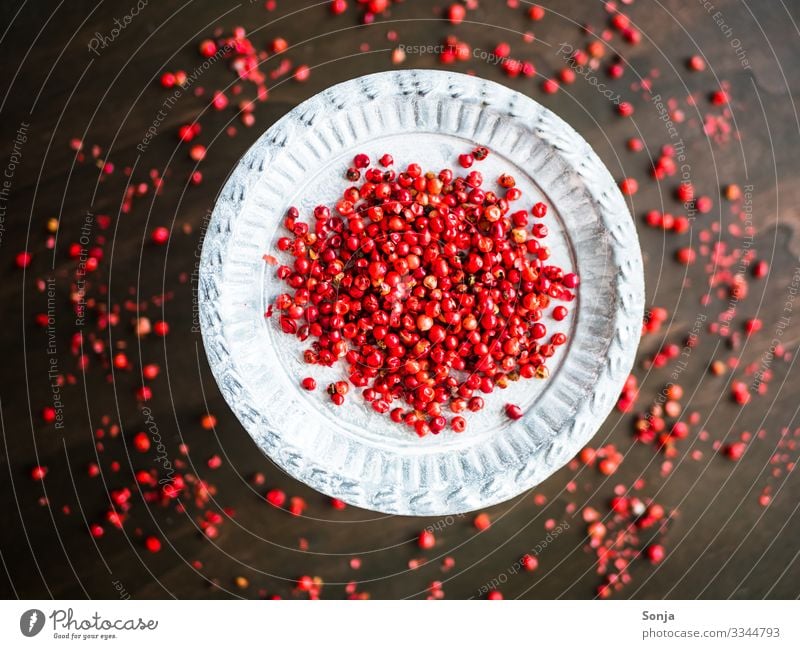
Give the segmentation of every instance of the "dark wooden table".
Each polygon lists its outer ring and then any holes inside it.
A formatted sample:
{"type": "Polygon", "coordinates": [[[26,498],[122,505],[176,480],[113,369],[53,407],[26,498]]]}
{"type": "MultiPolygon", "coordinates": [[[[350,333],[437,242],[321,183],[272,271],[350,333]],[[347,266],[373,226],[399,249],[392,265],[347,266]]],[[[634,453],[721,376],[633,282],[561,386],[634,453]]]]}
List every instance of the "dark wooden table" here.
{"type": "MultiPolygon", "coordinates": [[[[715,209],[697,219],[698,230],[719,219],[725,240],[731,217],[718,189],[730,183],[753,186],[754,250],[770,263],[770,278],[754,282],[739,307],[734,326],[757,313],[763,332],[732,350],[704,330],[680,379],[686,408],[700,412],[711,441],[738,438],[742,431],[765,431],[740,462],[725,460],[705,441],[702,460],[689,457],[697,436],[680,442],[671,475],[661,476],[663,456],[632,439],[632,416],[614,412],[598,433],[596,444],[613,443],[627,455],[616,475],[584,470],[570,492],[575,470],[564,468],[536,490],[548,503],[536,506],[531,493],[492,509],[492,528],[477,535],[470,518],[423,520],[332,508],[326,498],[289,479],[263,457],[221,399],[193,324],[196,255],[210,208],[230,169],[259,134],[293,106],[335,82],[393,67],[389,50],[398,44],[437,45],[450,33],[487,52],[503,39],[546,76],[564,66],[557,51],[561,42],[583,46],[590,40],[578,26],[606,27],[608,15],[598,0],[545,1],[549,14],[538,24],[500,0],[484,0],[458,28],[441,21],[436,3],[407,0],[371,26],[358,27],[355,11],[332,19],[324,7],[282,0],[269,12],[262,3],[150,2],[133,17],[128,3],[74,1],[2,4],[2,184],[3,329],[2,422],[0,593],[8,597],[226,597],[293,596],[297,577],[316,574],[326,582],[322,597],[343,597],[349,580],[376,598],[422,597],[432,580],[442,580],[446,597],[471,598],[494,579],[506,597],[592,597],[599,582],[593,553],[584,550],[584,523],[567,505],[605,507],[616,486],[644,480],[641,493],[678,512],[662,540],[669,557],[660,567],[634,561],[631,581],[616,597],[797,597],[800,574],[800,484],[795,474],[772,475],[771,457],[783,428],[797,429],[799,314],[784,311],[798,260],[797,106],[798,3],[719,1],[711,13],[698,1],[637,2],[627,9],[644,36],[636,47],[615,36],[611,43],[627,61],[623,79],[607,80],[608,55],[596,75],[637,108],[633,120],[618,118],[608,101],[583,79],[555,95],[541,93],[540,79],[508,79],[500,69],[476,58],[450,67],[509,84],[553,108],[587,138],[617,178],[636,176],[641,188],[632,201],[645,257],[648,304],[666,307],[671,317],[661,335],[644,337],[640,358],[650,357],[662,342],[681,342],[702,312],[712,321],[725,306],[725,299],[699,306],[710,274],[704,262],[685,270],[671,259],[685,238],[647,228],[640,217],[651,208],[681,211],[672,194],[679,175],[658,186],[648,180],[648,156],[627,151],[624,143],[638,131],[653,152],[671,139],[658,112],[632,85],[645,76],[664,99],[676,98],[687,115],[679,128],[696,189],[713,197],[715,209]],[[191,70],[202,63],[196,44],[218,27],[227,32],[241,24],[260,50],[279,35],[293,47],[284,56],[313,67],[308,83],[283,79],[255,109],[256,124],[246,129],[229,109],[205,115],[200,141],[209,147],[201,185],[186,186],[192,164],[174,133],[201,113],[212,91],[232,83],[226,62],[213,65],[168,110],[158,113],[169,92],[157,84],[163,70],[191,70]],[[131,440],[149,425],[134,394],[145,363],[160,364],[149,409],[171,462],[214,485],[211,502],[201,507],[184,494],[185,510],[143,501],[132,471],[154,469],[153,454],[134,451],[131,440]],[[768,391],[740,409],[729,397],[731,375],[712,377],[706,369],[713,358],[741,357],[741,366],[763,361],[782,315],[790,318],[781,338],[791,358],[774,362],[768,391]],[[722,81],[730,83],[733,134],[724,143],[704,137],[700,122],[710,92],[722,81]],[[79,260],[69,255],[84,233],[104,250],[98,269],[86,275],[86,322],[81,323],[70,302],[79,260]],[[507,574],[520,555],[544,539],[546,519],[571,526],[541,553],[535,574],[507,574]],[[111,491],[129,487],[131,508],[121,532],[103,521],[111,491]],[[272,509],[262,497],[271,487],[308,501],[303,518],[272,509]],[[127,185],[148,182],[151,168],[164,175],[163,189],[136,199],[129,213],[121,213],[127,185]],[[54,404],[51,370],[72,378],[59,392],[63,427],[42,421],[41,410],[54,404]],[[169,321],[170,335],[135,337],[132,326],[138,304],[142,316],[169,321]],[[213,541],[198,533],[199,520],[209,508],[226,518],[213,541]],[[414,538],[427,524],[438,527],[435,551],[421,552],[414,538]],[[127,353],[133,369],[109,370],[108,348],[127,353]],[[705,73],[689,73],[684,61],[699,51],[710,61],[705,73]],[[169,247],[156,247],[148,238],[156,225],[172,229],[169,247]],[[110,330],[98,329],[96,313],[107,306],[119,320],[110,330]],[[162,551],[150,554],[142,541],[151,534],[162,539],[162,551]],[[114,162],[114,173],[99,178],[97,157],[114,162]],[[79,368],[75,334],[81,334],[88,366],[79,368]],[[34,254],[24,273],[14,261],[24,249],[34,254]],[[48,246],[48,219],[59,219],[58,237],[48,246]],[[77,163],[71,139],[83,139],[85,160],[77,163]],[[218,418],[214,431],[199,425],[206,410],[218,418]],[[29,478],[36,464],[49,468],[43,483],[29,478]],[[103,522],[105,535],[93,540],[87,525],[103,522]],[[767,484],[774,490],[768,508],[758,502],[767,484]],[[439,568],[444,555],[456,559],[449,573],[439,568]],[[408,561],[425,556],[430,562],[410,571],[408,561]],[[523,43],[520,34],[532,28],[537,42],[523,43]],[[155,120],[156,136],[137,150],[155,120]],[[699,99],[696,112],[685,105],[690,92],[699,99]],[[223,459],[220,469],[206,466],[214,454],[223,459]],[[264,485],[252,486],[251,475],[264,473],[264,485]],[[102,473],[92,478],[86,468],[95,461],[102,473]],[[234,138],[224,134],[229,122],[239,130],[234,138]],[[103,231],[99,215],[110,215],[110,226],[103,231]]],[[[668,381],[668,370],[647,372],[638,364],[643,409],[668,381]]],[[[402,67],[438,67],[436,55],[409,55],[402,67]]]]}

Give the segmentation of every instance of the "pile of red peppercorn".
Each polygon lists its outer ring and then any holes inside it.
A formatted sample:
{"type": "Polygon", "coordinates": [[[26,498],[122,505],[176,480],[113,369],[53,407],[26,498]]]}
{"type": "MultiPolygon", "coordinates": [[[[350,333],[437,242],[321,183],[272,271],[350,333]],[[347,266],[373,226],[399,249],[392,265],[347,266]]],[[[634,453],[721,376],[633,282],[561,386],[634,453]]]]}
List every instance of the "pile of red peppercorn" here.
{"type": "MultiPolygon", "coordinates": [[[[391,156],[385,153],[374,167],[366,154],[357,154],[345,175],[348,181],[360,184],[347,187],[334,207],[316,206],[311,224],[300,220],[299,210],[290,207],[283,224],[293,235],[278,239],[277,249],[294,257],[290,265],[279,265],[276,276],[292,289],[275,299],[282,331],[314,342],[304,355],[306,363],[331,366],[341,359],[347,364],[349,380],[333,383],[327,388],[333,403],[342,404],[351,385],[362,389],[363,398],[379,413],[389,413],[392,420],[412,427],[420,437],[447,428],[446,408],[453,415],[448,424],[457,433],[467,428],[461,412],[481,410],[485,405],[482,396],[521,378],[547,378],[547,361],[568,338],[560,331],[549,336],[543,319],[548,312],[556,322],[566,319],[568,309],[551,301],[572,302],[579,277],[547,263],[551,252],[541,241],[547,236],[546,205],[538,201],[529,210],[512,207],[523,197],[512,176],[504,173],[497,181],[498,191],[486,189],[480,171],[425,173],[417,163],[398,173],[391,156]]],[[[467,170],[490,154],[485,147],[459,156],[459,165],[467,170]]],[[[509,404],[504,411],[512,420],[523,416],[520,408],[509,404]]],[[[311,391],[317,384],[309,376],[300,383],[311,391]]]]}

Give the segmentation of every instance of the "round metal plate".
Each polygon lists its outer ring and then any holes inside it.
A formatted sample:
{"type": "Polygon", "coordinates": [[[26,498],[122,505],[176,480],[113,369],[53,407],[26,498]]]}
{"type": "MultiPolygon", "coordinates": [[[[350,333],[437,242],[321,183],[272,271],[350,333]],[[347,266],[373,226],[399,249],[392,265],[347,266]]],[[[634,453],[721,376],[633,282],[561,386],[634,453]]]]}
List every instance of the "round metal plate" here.
{"type": "Polygon", "coordinates": [[[370,75],[334,86],[298,106],[263,134],[237,165],[217,201],[205,238],[200,267],[199,311],[203,337],[211,369],[228,404],[264,453],[291,476],[324,493],[365,509],[405,515],[446,515],[488,507],[530,489],[566,463],[590,440],[613,406],[632,365],[640,336],[644,297],[642,262],[635,226],[614,180],[588,144],[567,124],[532,99],[495,83],[462,74],[414,69],[370,75]],[[546,323],[549,331],[565,331],[571,341],[549,362],[549,380],[521,380],[486,397],[486,410],[468,416],[468,430],[460,435],[449,431],[422,439],[369,408],[358,396],[350,396],[344,406],[334,407],[320,389],[310,393],[299,388],[300,379],[312,374],[321,386],[344,377],[344,369],[304,365],[301,356],[308,344],[280,332],[276,318],[264,318],[267,305],[285,288],[262,256],[274,253],[286,209],[295,204],[305,216],[319,203],[333,204],[343,185],[343,173],[355,153],[366,152],[373,160],[389,151],[400,169],[414,160],[427,169],[456,168],[457,156],[479,143],[493,152],[479,167],[488,180],[510,171],[523,191],[526,207],[540,199],[548,204],[548,240],[556,264],[579,273],[582,282],[567,321],[546,323]],[[516,403],[526,411],[522,419],[512,422],[503,413],[504,403],[516,403]]]}

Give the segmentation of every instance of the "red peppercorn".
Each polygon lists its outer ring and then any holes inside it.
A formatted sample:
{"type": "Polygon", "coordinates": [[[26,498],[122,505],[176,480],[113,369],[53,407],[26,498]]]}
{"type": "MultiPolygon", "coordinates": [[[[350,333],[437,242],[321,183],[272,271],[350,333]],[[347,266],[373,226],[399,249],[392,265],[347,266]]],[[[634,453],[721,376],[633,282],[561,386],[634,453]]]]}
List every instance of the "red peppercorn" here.
{"type": "Polygon", "coordinates": [[[470,154],[461,154],[459,157],[459,164],[464,168],[471,168],[474,164],[474,157],[470,154]]]}
{"type": "Polygon", "coordinates": [[[688,69],[694,71],[701,71],[705,70],[706,66],[704,59],[698,55],[694,55],[688,59],[687,64],[688,69]]]}
{"type": "Polygon", "coordinates": [[[747,320],[744,324],[744,328],[745,332],[749,335],[753,333],[757,332],[761,330],[763,326],[762,320],[756,318],[752,318],[747,320]]]}
{"type": "Polygon", "coordinates": [[[726,456],[733,461],[737,461],[742,458],[747,448],[745,443],[741,442],[735,442],[724,447],[723,451],[726,456]]]}
{"type": "Polygon", "coordinates": [[[638,190],[638,183],[635,179],[631,178],[626,178],[621,181],[619,185],[621,192],[625,195],[631,195],[635,194],[638,190]]]}
{"type": "Polygon", "coordinates": [[[646,554],[651,563],[656,564],[660,563],[666,557],[666,553],[662,545],[656,544],[647,546],[646,550],[646,554]]]}
{"type": "Polygon", "coordinates": [[[534,217],[539,218],[543,218],[547,213],[547,205],[541,202],[537,202],[533,207],[531,211],[534,217]]]}
{"type": "Polygon", "coordinates": [[[538,566],[538,559],[530,554],[526,554],[521,558],[520,562],[522,566],[526,571],[531,572],[536,570],[538,566]]]}
{"type": "Polygon", "coordinates": [[[144,378],[150,380],[154,379],[159,375],[160,369],[158,365],[154,364],[146,364],[142,369],[144,378]]]}
{"type": "Polygon", "coordinates": [[[22,269],[27,268],[30,264],[32,260],[32,253],[24,251],[17,254],[15,260],[17,267],[22,269]]]}
{"type": "Polygon", "coordinates": [[[217,51],[217,47],[213,40],[209,39],[205,39],[200,43],[199,48],[200,54],[206,58],[214,56],[217,51]]]}
{"type": "Polygon", "coordinates": [[[505,407],[505,412],[508,417],[513,420],[517,420],[522,418],[524,414],[520,407],[516,405],[512,404],[507,404],[505,407]]]}
{"type": "Polygon", "coordinates": [[[685,247],[678,250],[676,254],[676,258],[678,262],[684,265],[688,265],[693,264],[696,258],[696,254],[694,250],[688,247],[685,247]]]}
{"type": "Polygon", "coordinates": [[[545,79],[542,83],[541,87],[543,91],[547,94],[554,94],[558,91],[559,87],[559,83],[554,79],[545,79]]]}
{"type": "Polygon", "coordinates": [[[205,157],[206,153],[206,147],[202,145],[198,144],[191,147],[189,151],[189,155],[192,160],[196,162],[202,161],[205,157]]]}
{"type": "Polygon", "coordinates": [[[163,321],[158,321],[153,324],[153,332],[158,336],[165,337],[169,332],[169,326],[167,322],[163,321]]]}
{"type": "Polygon", "coordinates": [[[491,521],[489,517],[486,513],[480,513],[475,517],[473,521],[473,525],[480,531],[488,529],[491,525],[491,521]]]}
{"type": "Polygon", "coordinates": [[[695,207],[699,213],[704,214],[710,212],[713,207],[713,201],[709,197],[705,196],[699,196],[695,202],[695,207]]]}
{"type": "Polygon", "coordinates": [[[712,93],[710,99],[711,103],[716,106],[720,106],[726,104],[729,100],[728,94],[723,90],[719,90],[712,93]]]}
{"type": "Polygon", "coordinates": [[[133,440],[134,446],[136,450],[143,453],[149,451],[150,447],[150,440],[147,434],[143,432],[140,432],[135,435],[133,440]]]}
{"type": "Polygon", "coordinates": [[[160,551],[162,546],[161,542],[157,537],[149,536],[145,541],[145,546],[148,551],[152,553],[156,553],[160,551]]]}
{"type": "Polygon", "coordinates": [[[735,184],[730,184],[725,189],[725,195],[726,199],[730,201],[734,201],[738,200],[741,196],[741,188],[735,184]]]}
{"type": "Polygon", "coordinates": [[[267,501],[272,505],[276,507],[282,507],[286,501],[286,493],[279,489],[272,489],[267,492],[265,497],[267,501]]]}
{"type": "Polygon", "coordinates": [[[644,144],[642,140],[638,138],[630,138],[627,142],[627,147],[629,151],[636,152],[641,152],[644,148],[644,144]]]}
{"type": "Polygon", "coordinates": [[[617,107],[617,111],[621,117],[628,117],[634,114],[634,109],[633,105],[629,102],[621,102],[617,107]]]}
{"type": "Polygon", "coordinates": [[[330,4],[330,10],[332,14],[337,15],[343,14],[347,10],[348,6],[346,0],[332,0],[330,4]]]}
{"type": "Polygon", "coordinates": [[[769,272],[769,263],[763,260],[759,260],[753,267],[752,273],[754,277],[759,279],[763,278],[767,276],[769,272]]]}
{"type": "Polygon", "coordinates": [[[691,202],[694,198],[694,189],[693,185],[689,182],[682,182],[679,186],[676,192],[676,196],[681,202],[686,203],[691,202]]]}
{"type": "Polygon", "coordinates": [[[304,82],[308,80],[310,76],[311,72],[309,65],[300,65],[295,69],[294,73],[294,77],[296,81],[300,82],[304,82]]]}
{"type": "Polygon", "coordinates": [[[545,11],[541,6],[537,5],[532,5],[528,10],[528,15],[531,20],[538,21],[544,17],[545,11]]]}
{"type": "Polygon", "coordinates": [[[454,3],[448,8],[447,15],[448,19],[452,24],[457,25],[462,23],[466,15],[466,9],[462,4],[454,3]]]}
{"type": "Polygon", "coordinates": [[[420,548],[425,549],[430,549],[434,547],[436,540],[434,535],[432,531],[426,529],[420,532],[418,539],[418,544],[420,548]]]}
{"type": "Polygon", "coordinates": [[[151,235],[151,239],[155,244],[160,245],[167,243],[170,234],[168,229],[165,227],[157,227],[152,231],[151,235]]]}

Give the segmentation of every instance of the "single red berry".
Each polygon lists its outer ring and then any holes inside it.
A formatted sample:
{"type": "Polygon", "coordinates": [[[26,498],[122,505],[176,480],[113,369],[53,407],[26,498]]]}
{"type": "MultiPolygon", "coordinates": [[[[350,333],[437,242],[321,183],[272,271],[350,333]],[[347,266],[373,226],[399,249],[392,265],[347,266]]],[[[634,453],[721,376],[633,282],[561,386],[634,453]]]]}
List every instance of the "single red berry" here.
{"type": "Polygon", "coordinates": [[[473,521],[473,525],[480,531],[488,529],[491,525],[491,521],[489,517],[486,513],[480,513],[475,517],[473,521]]]}
{"type": "Polygon", "coordinates": [[[707,196],[699,196],[695,202],[695,207],[699,213],[704,214],[710,212],[713,207],[713,201],[707,196]]]}
{"type": "Polygon", "coordinates": [[[287,498],[286,493],[279,489],[272,489],[267,492],[265,497],[267,501],[272,505],[276,507],[282,507],[286,501],[287,498]]]}
{"type": "Polygon", "coordinates": [[[193,146],[189,150],[189,155],[190,159],[196,162],[202,161],[205,157],[207,151],[205,146],[198,144],[193,146]]]}
{"type": "Polygon", "coordinates": [[[134,436],[133,441],[134,446],[136,450],[143,453],[149,451],[150,447],[150,439],[147,434],[143,432],[139,432],[134,436]]]}
{"type": "Polygon", "coordinates": [[[148,364],[143,367],[143,374],[144,378],[150,380],[154,379],[159,375],[160,369],[157,364],[148,364]]]}
{"type": "Polygon", "coordinates": [[[638,182],[633,178],[626,178],[619,182],[620,189],[623,194],[627,196],[634,195],[638,190],[638,182]]]}
{"type": "Polygon", "coordinates": [[[420,532],[418,539],[418,546],[421,548],[426,550],[434,547],[436,540],[434,535],[432,531],[426,529],[420,532]]]}
{"type": "Polygon", "coordinates": [[[657,564],[663,561],[666,555],[665,549],[660,544],[655,544],[647,547],[646,552],[647,557],[652,564],[657,564]]]}
{"type": "Polygon", "coordinates": [[[217,47],[213,40],[209,39],[206,39],[200,42],[199,48],[200,54],[205,57],[212,57],[217,51],[217,47]]]}
{"type": "Polygon", "coordinates": [[[449,6],[447,13],[447,17],[450,22],[455,25],[458,25],[462,23],[466,15],[466,9],[462,4],[454,3],[449,6]]]}
{"type": "Polygon", "coordinates": [[[545,10],[541,6],[537,5],[532,5],[528,10],[528,15],[531,20],[538,21],[542,19],[545,14],[545,10]]]}
{"type": "Polygon", "coordinates": [[[541,202],[536,202],[532,208],[531,212],[535,218],[543,218],[547,213],[547,205],[541,202]]]}
{"type": "Polygon", "coordinates": [[[513,420],[518,420],[522,418],[524,414],[520,407],[516,405],[512,404],[507,404],[505,407],[505,412],[508,417],[513,420]]]}
{"type": "Polygon", "coordinates": [[[636,152],[641,152],[644,148],[644,144],[642,140],[638,138],[630,138],[627,142],[627,147],[629,151],[636,152]]]}
{"type": "Polygon", "coordinates": [[[744,324],[744,329],[747,334],[752,334],[761,330],[763,326],[763,322],[759,319],[755,318],[752,318],[747,320],[744,324]]]}
{"type": "Polygon", "coordinates": [[[726,199],[730,201],[734,201],[738,200],[741,196],[741,189],[738,185],[734,184],[729,184],[725,189],[725,195],[726,199]]]}
{"type": "Polygon", "coordinates": [[[729,99],[728,94],[723,90],[719,90],[712,93],[710,99],[711,103],[716,106],[720,106],[728,103],[729,99]]]}
{"type": "Polygon", "coordinates": [[[294,72],[294,76],[295,80],[301,83],[307,81],[310,77],[311,71],[309,65],[301,65],[296,68],[294,72]]]}
{"type": "Polygon", "coordinates": [[[694,200],[694,189],[693,185],[689,182],[682,182],[678,187],[676,191],[676,196],[678,200],[684,203],[688,203],[694,200]]]}
{"type": "Polygon", "coordinates": [[[151,234],[151,239],[155,244],[160,245],[164,245],[169,239],[170,234],[169,230],[165,227],[159,226],[154,229],[151,234]]]}
{"type": "Polygon", "coordinates": [[[330,4],[330,10],[332,14],[337,15],[343,14],[347,10],[348,6],[346,0],[333,0],[330,4]]]}
{"type": "Polygon", "coordinates": [[[690,265],[694,263],[696,258],[696,254],[693,248],[688,247],[684,247],[679,249],[676,253],[676,260],[680,263],[684,265],[690,265]]]}
{"type": "Polygon", "coordinates": [[[617,107],[617,111],[621,117],[628,117],[634,114],[634,109],[633,105],[629,102],[621,102],[617,107]]]}
{"type": "Polygon", "coordinates": [[[543,91],[547,94],[554,94],[558,91],[559,87],[559,83],[554,79],[545,79],[542,83],[541,87],[543,91]]]}
{"type": "MultiPolygon", "coordinates": [[[[607,72],[609,77],[613,79],[618,79],[624,75],[625,69],[621,63],[617,62],[609,65],[607,72]]],[[[623,102],[618,105],[618,111],[622,114],[621,108],[622,104],[628,102],[623,102]]]]}
{"type": "Polygon", "coordinates": [[[17,254],[15,260],[17,267],[22,269],[27,268],[30,264],[32,260],[32,253],[24,251],[17,254]]]}
{"type": "Polygon", "coordinates": [[[745,442],[736,442],[725,446],[723,449],[724,454],[732,461],[736,461],[740,460],[743,456],[747,448],[745,442]]]}
{"type": "Polygon", "coordinates": [[[157,537],[149,536],[145,541],[145,546],[148,551],[152,553],[156,553],[160,551],[162,546],[161,542],[157,537]]]}
{"type": "Polygon", "coordinates": [[[687,64],[688,69],[694,71],[701,71],[705,70],[706,66],[705,60],[699,55],[694,55],[688,59],[687,64]]]}

